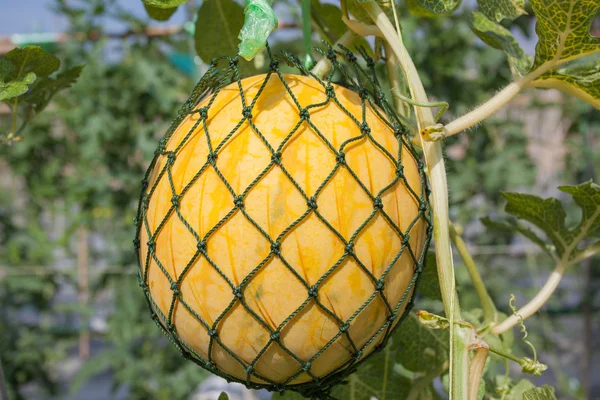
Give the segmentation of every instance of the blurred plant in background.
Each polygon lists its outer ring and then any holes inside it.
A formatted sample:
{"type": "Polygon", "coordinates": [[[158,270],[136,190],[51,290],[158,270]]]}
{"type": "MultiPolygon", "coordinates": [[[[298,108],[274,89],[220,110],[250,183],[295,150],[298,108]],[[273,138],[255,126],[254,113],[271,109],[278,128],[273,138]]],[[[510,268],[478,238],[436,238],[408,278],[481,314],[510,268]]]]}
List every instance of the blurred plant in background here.
{"type": "MultiPolygon", "coordinates": [[[[61,71],[85,65],[75,85],[55,97],[45,112],[31,121],[22,142],[0,147],[0,314],[0,353],[11,396],[16,399],[55,398],[78,392],[87,381],[108,370],[113,372],[114,391],[125,387],[128,399],[188,399],[207,374],[193,363],[185,362],[149,318],[145,301],[137,285],[131,241],[134,236],[133,220],[142,177],[159,139],[194,85],[195,50],[204,64],[225,50],[217,47],[224,34],[236,38],[244,18],[227,27],[202,28],[206,46],[194,49],[193,40],[185,28],[170,36],[137,35],[148,27],[149,18],[129,13],[115,0],[84,0],[77,2],[58,0],[53,6],[57,14],[69,20],[71,39],[57,47],[54,53],[65,66],[61,71]],[[107,19],[118,22],[128,34],[109,38],[103,28],[107,19]],[[90,359],[80,365],[79,358],[90,359]]],[[[518,286],[528,287],[547,272],[538,266],[549,262],[541,252],[524,247],[511,233],[487,233],[478,219],[499,214],[504,201],[498,192],[537,188],[544,192],[562,182],[584,181],[595,176],[600,160],[598,145],[600,116],[580,101],[557,95],[542,103],[524,96],[522,105],[503,112],[477,128],[475,134],[451,137],[446,144],[450,183],[451,217],[465,227],[465,238],[482,251],[476,253],[492,295],[505,313],[510,313],[506,294],[518,286]],[[557,114],[566,136],[558,138],[563,168],[541,181],[540,161],[529,157],[540,138],[526,133],[532,126],[531,118],[541,118],[549,113],[557,114]]],[[[470,10],[466,7],[442,20],[403,15],[404,35],[428,39],[407,43],[431,96],[451,103],[453,112],[460,115],[480,103],[511,80],[510,68],[502,53],[481,44],[466,23],[470,10]]],[[[561,398],[583,398],[590,366],[582,372],[562,370],[565,359],[557,343],[568,338],[568,328],[555,316],[574,315],[584,327],[598,311],[598,274],[588,262],[585,279],[575,278],[549,305],[555,314],[543,314],[542,323],[530,328],[532,342],[550,356],[549,361],[561,398]],[[579,291],[574,297],[571,287],[579,291]]],[[[321,37],[335,42],[341,28],[333,23],[342,13],[337,7],[328,3],[312,21],[321,37]]],[[[300,56],[304,45],[298,27],[274,35],[272,50],[285,49],[300,56]]],[[[470,284],[464,267],[457,265],[457,276],[465,309],[475,308],[479,300],[467,290],[470,284]]],[[[299,7],[294,1],[280,2],[279,19],[292,25],[299,17],[299,7]]],[[[521,16],[517,23],[525,35],[531,34],[532,16],[521,16]]],[[[212,1],[202,2],[196,21],[206,21],[212,1]]],[[[422,299],[423,303],[441,308],[440,300],[422,299]]],[[[249,74],[262,71],[259,57],[249,74]]],[[[243,6],[232,1],[225,2],[238,12],[243,6]]]]}

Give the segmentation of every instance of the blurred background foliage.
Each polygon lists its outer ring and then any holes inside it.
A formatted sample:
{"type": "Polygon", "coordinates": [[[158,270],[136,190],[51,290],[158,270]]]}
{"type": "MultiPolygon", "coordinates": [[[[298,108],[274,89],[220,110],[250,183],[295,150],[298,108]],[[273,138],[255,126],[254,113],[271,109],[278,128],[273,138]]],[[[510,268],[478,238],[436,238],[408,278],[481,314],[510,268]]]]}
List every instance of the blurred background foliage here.
{"type": "MultiPolygon", "coordinates": [[[[110,398],[145,399],[190,399],[207,374],[192,363],[184,361],[151,321],[141,290],[137,286],[132,245],[134,216],[143,173],[168,125],[210,59],[198,59],[189,25],[172,35],[151,37],[144,35],[107,36],[106,20],[116,21],[124,32],[137,32],[157,23],[121,7],[116,0],[57,1],[48,3],[57,15],[68,20],[72,39],[51,47],[52,53],[61,59],[65,68],[85,64],[77,84],[55,98],[46,112],[35,119],[19,144],[0,147],[0,354],[12,399],[110,398]],[[94,381],[100,381],[105,394],[86,398],[94,381]],[[81,33],[98,40],[77,40],[81,33]]],[[[542,253],[510,234],[487,233],[478,219],[500,214],[503,204],[499,191],[520,191],[542,195],[559,195],[554,189],[560,183],[577,183],[594,177],[600,164],[599,139],[600,115],[578,100],[543,91],[537,98],[525,93],[516,103],[467,134],[446,140],[452,218],[465,228],[465,239],[471,244],[490,291],[502,311],[507,312],[510,292],[529,298],[550,271],[551,262],[542,253]]],[[[419,38],[407,42],[430,96],[451,103],[445,121],[472,108],[509,82],[512,74],[502,53],[485,46],[473,35],[465,20],[470,7],[466,4],[451,16],[432,20],[402,14],[405,38],[419,38]]],[[[584,398],[591,395],[594,372],[598,376],[598,354],[587,350],[599,348],[591,321],[598,316],[600,271],[590,263],[572,272],[543,313],[528,324],[532,339],[551,369],[541,382],[555,383],[560,398],[584,398]]],[[[281,20],[290,26],[274,34],[273,50],[285,49],[303,58],[301,30],[295,25],[299,20],[299,7],[295,1],[280,1],[276,10],[281,20]]],[[[479,306],[464,268],[458,262],[457,269],[462,304],[466,310],[479,306]]],[[[524,38],[533,33],[531,16],[519,17],[516,28],[524,38]]],[[[424,298],[416,307],[434,310],[442,303],[424,298]]],[[[198,2],[191,2],[185,18],[192,22],[198,2]]],[[[321,16],[323,20],[340,11],[329,5],[321,16]]],[[[251,67],[254,74],[266,66],[258,59],[251,67]]],[[[206,47],[217,46],[207,36],[206,47]]],[[[503,362],[498,362],[498,374],[503,374],[503,362]]]]}

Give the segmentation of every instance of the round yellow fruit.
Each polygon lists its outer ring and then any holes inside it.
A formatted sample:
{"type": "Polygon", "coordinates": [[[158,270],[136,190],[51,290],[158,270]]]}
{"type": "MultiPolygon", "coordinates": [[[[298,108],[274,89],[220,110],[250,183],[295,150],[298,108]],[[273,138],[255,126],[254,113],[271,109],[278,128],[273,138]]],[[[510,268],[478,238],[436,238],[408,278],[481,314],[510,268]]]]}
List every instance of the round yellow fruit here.
{"type": "Polygon", "coordinates": [[[415,159],[381,117],[368,104],[364,115],[359,94],[333,84],[339,104],[328,98],[325,89],[315,79],[293,75],[283,75],[296,100],[291,97],[277,75],[273,74],[254,103],[266,75],[241,80],[246,104],[245,112],[237,82],[204,100],[174,131],[148,177],[147,204],[142,215],[139,256],[153,306],[164,326],[172,329],[193,356],[213,362],[219,370],[245,381],[296,384],[322,377],[354,359],[369,354],[383,339],[390,321],[396,324],[410,297],[415,269],[414,257],[421,256],[425,234],[425,222],[418,217],[421,180],[415,159]],[[372,139],[362,133],[360,123],[367,122],[372,139]],[[410,229],[407,246],[394,226],[404,233],[410,229]],[[402,165],[405,179],[397,179],[398,166],[402,165]],[[396,312],[392,315],[383,297],[396,312]],[[342,149],[344,157],[335,155],[342,149]],[[341,109],[342,105],[354,119],[341,109]]]}

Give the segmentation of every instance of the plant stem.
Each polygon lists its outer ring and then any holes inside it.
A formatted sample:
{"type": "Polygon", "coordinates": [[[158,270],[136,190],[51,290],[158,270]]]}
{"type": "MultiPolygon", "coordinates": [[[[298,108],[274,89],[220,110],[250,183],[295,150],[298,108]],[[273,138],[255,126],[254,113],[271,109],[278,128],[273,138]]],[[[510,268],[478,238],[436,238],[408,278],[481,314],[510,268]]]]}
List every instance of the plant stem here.
{"type": "MultiPolygon", "coordinates": [[[[519,80],[511,83],[486,102],[470,112],[445,125],[443,134],[435,139],[428,140],[438,140],[447,137],[452,136],[472,127],[485,119],[489,117],[505,105],[517,95],[523,88],[553,67],[555,67],[557,63],[553,61],[549,61],[519,80]]],[[[422,135],[427,140],[427,135],[422,135]]]]}
{"type": "Polygon", "coordinates": [[[469,374],[469,383],[468,398],[469,400],[473,399],[474,400],[478,399],[478,393],[482,377],[483,377],[485,364],[488,356],[489,351],[489,347],[478,347],[475,351],[475,353],[470,363],[469,374]]]}
{"type": "Polygon", "coordinates": [[[495,305],[491,297],[488,292],[484,282],[472,257],[464,241],[457,231],[454,225],[450,222],[450,237],[462,259],[466,267],[479,298],[484,314],[484,325],[487,325],[496,323],[498,318],[498,313],[495,305]]]}
{"type": "MultiPolygon", "coordinates": [[[[461,320],[458,298],[456,291],[453,264],[449,236],[448,202],[447,183],[441,144],[422,141],[423,149],[427,165],[431,187],[431,199],[434,221],[434,235],[438,273],[445,312],[450,321],[450,399],[467,399],[467,389],[469,354],[467,347],[468,331],[454,324],[454,320],[461,320]]],[[[414,64],[402,42],[401,33],[395,29],[385,14],[376,2],[361,2],[362,6],[382,32],[399,62],[414,101],[427,103],[428,99],[422,83],[414,64]]],[[[429,108],[415,106],[417,121],[420,129],[434,124],[433,114],[429,108]]]]}
{"type": "Polygon", "coordinates": [[[597,243],[593,245],[586,248],[578,254],[572,259],[568,262],[568,266],[577,264],[582,261],[583,261],[588,258],[592,257],[598,254],[600,254],[600,243],[597,243]]]}
{"type": "Polygon", "coordinates": [[[559,263],[542,288],[532,300],[519,310],[516,314],[509,317],[501,323],[494,327],[491,331],[494,334],[500,334],[505,332],[519,323],[519,318],[526,319],[534,314],[545,304],[552,295],[556,289],[564,274],[566,267],[565,263],[559,263]]]}

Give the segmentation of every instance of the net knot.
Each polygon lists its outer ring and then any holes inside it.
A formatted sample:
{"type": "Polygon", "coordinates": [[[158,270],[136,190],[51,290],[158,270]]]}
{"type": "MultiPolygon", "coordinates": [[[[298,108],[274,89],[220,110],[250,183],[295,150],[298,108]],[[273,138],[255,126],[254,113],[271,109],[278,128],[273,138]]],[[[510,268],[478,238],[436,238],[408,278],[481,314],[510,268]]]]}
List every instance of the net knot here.
{"type": "Polygon", "coordinates": [[[394,134],[399,140],[402,137],[403,133],[403,132],[402,128],[398,127],[395,127],[394,130],[394,134]]]}
{"type": "Polygon", "coordinates": [[[233,295],[240,299],[243,297],[243,294],[241,290],[241,287],[238,286],[233,289],[233,295]]]}
{"type": "Polygon", "coordinates": [[[204,240],[197,242],[197,250],[201,253],[205,253],[206,249],[206,242],[204,240]]]}
{"type": "Polygon", "coordinates": [[[346,59],[350,62],[352,63],[357,61],[357,57],[351,52],[349,50],[346,54],[346,59]]]}
{"type": "Polygon", "coordinates": [[[341,325],[340,328],[339,328],[342,333],[344,333],[349,329],[350,325],[347,323],[345,323],[341,325]]]}
{"type": "Polygon", "coordinates": [[[243,208],[244,206],[243,196],[239,195],[234,197],[234,205],[239,208],[243,208]]]}
{"type": "Polygon", "coordinates": [[[237,67],[239,62],[238,58],[232,58],[229,60],[229,64],[231,68],[235,68],[237,67]]]}
{"type": "Polygon", "coordinates": [[[279,62],[277,61],[271,61],[270,65],[270,69],[273,70],[277,70],[279,66],[279,62]]]}
{"type": "Polygon", "coordinates": [[[356,353],[355,353],[353,357],[355,362],[361,359],[363,355],[363,354],[362,350],[360,350],[356,353]]]}
{"type": "Polygon", "coordinates": [[[277,164],[279,164],[281,160],[281,152],[277,151],[273,153],[271,157],[271,161],[277,164]]]}
{"type": "Polygon", "coordinates": [[[145,190],[147,188],[148,184],[148,179],[144,178],[141,182],[142,190],[145,190]]]}
{"type": "Polygon", "coordinates": [[[167,330],[171,332],[175,331],[175,327],[170,321],[166,326],[167,330]]]}
{"type": "Polygon", "coordinates": [[[326,87],[326,93],[327,97],[334,97],[335,95],[334,87],[330,84],[329,83],[326,87]]]}
{"type": "Polygon", "coordinates": [[[380,196],[376,196],[374,200],[374,208],[375,210],[379,210],[383,208],[383,205],[382,200],[380,196]]]}
{"type": "Polygon", "coordinates": [[[153,240],[149,240],[147,243],[147,246],[149,251],[153,251],[154,250],[155,242],[153,240]]]}
{"type": "Polygon", "coordinates": [[[337,154],[336,159],[336,161],[341,164],[345,164],[345,153],[342,151],[341,151],[337,154]]]}
{"type": "Polygon", "coordinates": [[[170,286],[170,287],[174,294],[176,296],[180,294],[180,290],[177,282],[172,282],[170,286]]]}
{"type": "Polygon", "coordinates": [[[396,314],[392,312],[387,318],[387,321],[391,323],[396,319],[396,314]]]}
{"type": "Polygon", "coordinates": [[[147,194],[142,197],[142,206],[143,208],[147,208],[149,204],[149,194],[148,196],[147,194]]]}
{"type": "Polygon", "coordinates": [[[208,115],[208,109],[207,107],[203,107],[198,110],[198,113],[201,119],[203,120],[207,119],[208,115]]]}
{"type": "Polygon", "coordinates": [[[419,204],[419,211],[423,212],[427,210],[427,204],[425,202],[421,201],[419,204]]]}
{"type": "Polygon", "coordinates": [[[180,203],[181,195],[173,195],[171,199],[171,201],[174,207],[177,208],[179,207],[180,203]]]}
{"type": "Polygon", "coordinates": [[[363,100],[368,98],[368,93],[366,89],[364,88],[360,88],[359,93],[360,98],[363,99],[363,100]]]}
{"type": "Polygon", "coordinates": [[[410,239],[410,235],[407,233],[406,233],[403,238],[402,241],[402,245],[405,246],[409,243],[410,239]]]}
{"type": "Polygon", "coordinates": [[[174,162],[176,158],[176,156],[175,152],[167,152],[167,163],[168,165],[172,165],[174,162]]]}
{"type": "Polygon", "coordinates": [[[336,61],[337,57],[336,53],[335,52],[331,47],[327,52],[326,55],[327,59],[328,59],[332,62],[336,61]]]}
{"type": "Polygon", "coordinates": [[[404,166],[402,164],[398,164],[396,168],[396,174],[401,177],[404,175],[404,166]]]}
{"type": "Polygon", "coordinates": [[[137,238],[133,240],[133,244],[136,249],[138,249],[140,246],[140,240],[137,238]]]}
{"type": "Polygon", "coordinates": [[[216,337],[218,333],[216,329],[209,329],[207,333],[209,337],[214,338],[216,337]]]}
{"type": "Polygon", "coordinates": [[[302,370],[306,372],[307,371],[309,370],[311,366],[311,362],[309,361],[307,362],[302,366],[302,370]]]}
{"type": "Polygon", "coordinates": [[[277,332],[273,332],[270,336],[271,340],[274,341],[278,341],[280,337],[280,332],[276,331],[277,332]]]}
{"type": "Polygon", "coordinates": [[[248,106],[246,107],[244,107],[242,113],[243,117],[247,119],[251,119],[252,117],[252,108],[248,106]]]}
{"type": "Polygon", "coordinates": [[[345,249],[345,254],[347,255],[352,254],[354,248],[354,244],[351,242],[350,242],[346,244],[345,249]]]}
{"type": "Polygon", "coordinates": [[[318,205],[315,197],[313,196],[314,197],[310,197],[307,203],[308,203],[308,205],[309,209],[313,210],[317,209],[318,205]]]}
{"type": "Polygon", "coordinates": [[[384,288],[385,284],[384,279],[379,279],[376,284],[375,287],[376,290],[380,292],[384,290],[384,288]]]}
{"type": "Polygon", "coordinates": [[[271,252],[277,255],[279,255],[280,254],[281,246],[280,242],[278,241],[276,241],[271,244],[271,252]]]}
{"type": "Polygon", "coordinates": [[[208,154],[208,161],[212,164],[214,165],[218,157],[218,155],[217,153],[213,151],[208,154]]]}
{"type": "Polygon", "coordinates": [[[361,133],[364,135],[369,135],[371,131],[371,130],[367,123],[365,122],[360,125],[361,133]]]}
{"type": "Polygon", "coordinates": [[[247,374],[252,374],[254,370],[254,367],[251,365],[250,365],[246,367],[245,370],[247,374]]]}
{"type": "Polygon", "coordinates": [[[302,120],[308,120],[310,118],[310,114],[308,110],[308,109],[305,108],[301,110],[299,114],[302,120]]]}
{"type": "Polygon", "coordinates": [[[308,293],[310,297],[315,298],[318,296],[318,289],[315,284],[315,286],[310,287],[308,293]]]}

